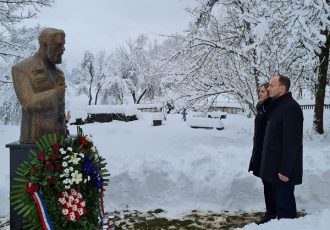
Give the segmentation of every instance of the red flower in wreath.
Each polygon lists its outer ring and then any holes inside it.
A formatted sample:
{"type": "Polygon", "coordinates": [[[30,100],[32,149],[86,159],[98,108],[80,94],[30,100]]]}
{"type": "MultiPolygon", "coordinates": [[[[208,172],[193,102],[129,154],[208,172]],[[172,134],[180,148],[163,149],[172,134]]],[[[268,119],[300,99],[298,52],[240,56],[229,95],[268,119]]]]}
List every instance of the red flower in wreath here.
{"type": "Polygon", "coordinates": [[[39,172],[39,167],[38,166],[34,166],[32,169],[32,172],[35,173],[39,172]]]}
{"type": "Polygon", "coordinates": [[[61,172],[62,170],[62,165],[61,164],[57,164],[55,168],[56,173],[57,172],[61,172]]]}
{"type": "Polygon", "coordinates": [[[37,157],[38,157],[38,160],[43,161],[46,159],[46,154],[44,153],[39,153],[37,157]]]}
{"type": "Polygon", "coordinates": [[[39,190],[39,185],[34,183],[30,183],[26,184],[25,188],[28,193],[33,193],[39,190]]]}
{"type": "Polygon", "coordinates": [[[51,155],[51,159],[54,160],[58,159],[58,154],[55,154],[55,153],[51,155]]]}
{"type": "Polygon", "coordinates": [[[82,145],[86,145],[88,143],[86,137],[84,136],[83,135],[80,139],[80,141],[82,145]]]}
{"type": "Polygon", "coordinates": [[[59,145],[58,144],[54,144],[53,146],[53,150],[56,151],[60,150],[59,149],[59,145]]]}
{"type": "Polygon", "coordinates": [[[47,170],[51,170],[53,167],[52,163],[48,161],[47,163],[46,161],[45,167],[47,170]]]}
{"type": "Polygon", "coordinates": [[[56,182],[56,177],[54,176],[52,176],[48,178],[48,183],[54,185],[56,182]]]}

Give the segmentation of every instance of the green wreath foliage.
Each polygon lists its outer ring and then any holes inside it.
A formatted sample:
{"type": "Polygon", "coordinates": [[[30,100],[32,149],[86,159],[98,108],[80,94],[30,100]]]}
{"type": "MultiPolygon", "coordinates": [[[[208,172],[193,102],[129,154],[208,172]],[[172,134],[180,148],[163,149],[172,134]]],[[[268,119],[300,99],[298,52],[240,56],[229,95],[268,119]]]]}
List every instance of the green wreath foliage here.
{"type": "Polygon", "coordinates": [[[27,191],[26,186],[30,183],[38,185],[40,193],[44,200],[51,221],[53,225],[54,229],[64,229],[68,230],[85,229],[102,229],[100,218],[102,211],[101,197],[103,194],[103,188],[108,185],[110,175],[106,167],[105,159],[100,156],[90,137],[84,135],[80,127],[77,127],[77,136],[74,137],[70,136],[65,140],[63,136],[55,134],[48,134],[41,137],[36,143],[38,150],[31,150],[29,154],[29,160],[25,161],[17,168],[15,180],[16,184],[12,186],[10,197],[11,204],[18,214],[22,216],[24,229],[42,229],[42,225],[38,213],[37,207],[32,197],[27,191]],[[70,220],[68,215],[64,215],[63,206],[59,201],[59,196],[65,192],[70,192],[74,190],[79,191],[85,202],[85,213],[74,220],[70,220]]]}

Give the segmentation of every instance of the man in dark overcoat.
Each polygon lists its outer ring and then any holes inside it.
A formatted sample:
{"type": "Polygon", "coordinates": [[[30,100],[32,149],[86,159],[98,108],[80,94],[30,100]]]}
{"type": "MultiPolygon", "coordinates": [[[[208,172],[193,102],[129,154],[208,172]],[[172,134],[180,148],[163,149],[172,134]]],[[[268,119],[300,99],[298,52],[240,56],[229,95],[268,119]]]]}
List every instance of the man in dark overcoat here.
{"type": "Polygon", "coordinates": [[[276,75],[271,78],[268,90],[270,96],[273,100],[272,103],[270,116],[266,126],[260,170],[260,175],[262,179],[272,183],[274,197],[276,206],[277,218],[297,218],[297,213],[294,193],[295,185],[302,184],[303,164],[303,115],[301,107],[293,98],[291,92],[289,92],[290,84],[289,78],[281,75],[276,75]]]}

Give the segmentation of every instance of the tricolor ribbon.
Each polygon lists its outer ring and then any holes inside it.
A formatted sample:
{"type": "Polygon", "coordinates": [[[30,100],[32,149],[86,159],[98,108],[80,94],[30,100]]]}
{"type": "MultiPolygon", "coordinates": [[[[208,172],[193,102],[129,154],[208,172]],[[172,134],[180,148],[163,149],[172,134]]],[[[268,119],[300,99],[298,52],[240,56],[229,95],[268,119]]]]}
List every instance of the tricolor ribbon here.
{"type": "Polygon", "coordinates": [[[46,207],[45,203],[42,197],[38,191],[39,189],[39,185],[37,184],[30,183],[26,185],[26,189],[28,193],[32,196],[37,206],[37,207],[39,214],[40,219],[44,230],[52,230],[54,229],[50,220],[46,207]]]}
{"type": "Polygon", "coordinates": [[[100,223],[103,229],[114,230],[115,228],[114,217],[107,216],[109,217],[107,218],[106,219],[104,208],[104,188],[102,185],[101,192],[101,196],[100,200],[101,206],[100,223]]]}
{"type": "Polygon", "coordinates": [[[100,200],[101,206],[100,221],[101,226],[103,226],[104,222],[105,215],[104,208],[104,202],[103,198],[104,194],[104,189],[103,187],[99,190],[101,190],[101,195],[100,200]]]}

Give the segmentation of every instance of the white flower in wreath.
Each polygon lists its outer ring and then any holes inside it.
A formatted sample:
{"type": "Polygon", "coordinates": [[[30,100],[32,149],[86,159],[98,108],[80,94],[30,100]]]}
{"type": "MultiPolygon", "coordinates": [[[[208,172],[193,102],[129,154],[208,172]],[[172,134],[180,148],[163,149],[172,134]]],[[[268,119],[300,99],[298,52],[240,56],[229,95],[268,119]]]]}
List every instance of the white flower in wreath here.
{"type": "Polygon", "coordinates": [[[83,208],[78,208],[78,212],[80,216],[83,215],[84,211],[83,212],[83,208]]]}
{"type": "Polygon", "coordinates": [[[77,198],[74,200],[75,204],[78,204],[79,203],[79,199],[77,198]]]}
{"type": "Polygon", "coordinates": [[[90,182],[90,176],[88,176],[86,180],[86,178],[82,181],[86,184],[89,180],[90,182]]]}
{"type": "Polygon", "coordinates": [[[79,204],[81,204],[81,207],[85,207],[85,201],[83,201],[79,204]]]}
{"type": "Polygon", "coordinates": [[[67,184],[72,185],[74,182],[68,178],[67,179],[67,184]]]}
{"type": "Polygon", "coordinates": [[[63,167],[67,167],[68,165],[68,163],[67,162],[63,162],[62,165],[63,167]]]}
{"type": "Polygon", "coordinates": [[[62,192],[62,194],[64,197],[68,197],[68,193],[66,192],[62,192]]]}
{"type": "Polygon", "coordinates": [[[92,152],[96,152],[96,149],[93,145],[91,148],[92,152]]]}
{"type": "Polygon", "coordinates": [[[84,154],[83,153],[79,153],[79,156],[83,158],[84,158],[84,154]]]}
{"type": "Polygon", "coordinates": [[[64,171],[65,174],[69,174],[70,172],[70,171],[67,167],[64,171]]]}
{"type": "Polygon", "coordinates": [[[80,199],[82,198],[82,194],[81,193],[77,193],[77,198],[80,199]]]}
{"type": "Polygon", "coordinates": [[[71,189],[71,193],[74,197],[75,195],[76,197],[77,193],[75,189],[71,189]]]}
{"type": "Polygon", "coordinates": [[[69,213],[68,209],[62,209],[62,213],[65,215],[67,215],[69,213]]]}
{"type": "Polygon", "coordinates": [[[59,150],[61,154],[64,154],[62,155],[66,154],[66,151],[62,148],[60,148],[59,150]]]}
{"type": "Polygon", "coordinates": [[[68,177],[70,175],[66,174],[60,174],[60,178],[64,177],[68,177]]]}
{"type": "Polygon", "coordinates": [[[65,204],[66,202],[65,198],[60,198],[58,199],[61,204],[65,204]]]}
{"type": "Polygon", "coordinates": [[[67,178],[62,182],[65,184],[70,184],[71,186],[72,182],[70,179],[67,178]]]}
{"type": "Polygon", "coordinates": [[[67,190],[71,188],[71,186],[69,185],[65,185],[65,189],[67,189],[67,190]]]}
{"type": "Polygon", "coordinates": [[[71,171],[74,171],[73,167],[69,167],[70,172],[71,171]]]}
{"type": "Polygon", "coordinates": [[[74,212],[71,212],[70,215],[70,219],[71,221],[75,221],[75,216],[74,212]]]}
{"type": "Polygon", "coordinates": [[[75,156],[71,156],[70,160],[67,162],[72,163],[75,165],[79,164],[79,162],[81,158],[79,158],[75,156]]]}
{"type": "Polygon", "coordinates": [[[72,150],[72,147],[68,147],[67,150],[71,152],[72,152],[73,148],[72,150]]]}
{"type": "Polygon", "coordinates": [[[73,196],[69,196],[69,201],[71,204],[74,200],[74,197],[73,196]]]}
{"type": "Polygon", "coordinates": [[[71,202],[67,202],[67,204],[66,204],[68,208],[72,207],[72,203],[71,202]]]}
{"type": "Polygon", "coordinates": [[[76,169],[75,172],[71,173],[71,175],[72,179],[71,179],[73,183],[79,184],[82,180],[82,175],[83,174],[79,173],[76,169]]]}
{"type": "Polygon", "coordinates": [[[77,205],[72,205],[72,211],[75,211],[73,212],[77,211],[77,205]]]}

